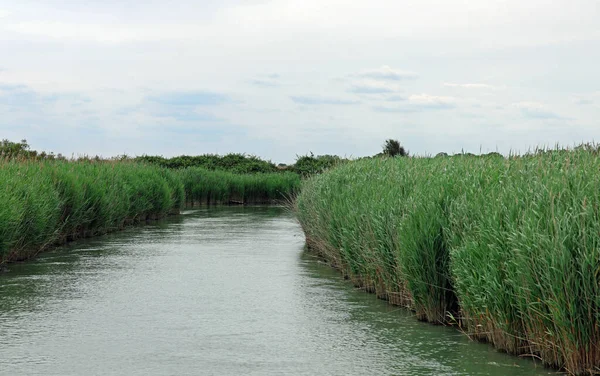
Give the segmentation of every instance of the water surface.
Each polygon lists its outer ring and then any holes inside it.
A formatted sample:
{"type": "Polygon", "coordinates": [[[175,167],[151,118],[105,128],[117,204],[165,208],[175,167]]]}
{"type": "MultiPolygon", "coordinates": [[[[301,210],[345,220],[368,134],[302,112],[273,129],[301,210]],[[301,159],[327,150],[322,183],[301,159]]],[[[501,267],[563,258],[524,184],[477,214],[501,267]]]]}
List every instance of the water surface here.
{"type": "Polygon", "coordinates": [[[545,375],[553,373],[530,361],[498,353],[489,346],[472,342],[453,329],[419,323],[407,311],[390,306],[371,295],[354,289],[333,270],[303,253],[304,239],[300,228],[291,215],[280,207],[224,207],[189,211],[179,217],[98,238],[74,242],[26,263],[9,265],[9,271],[0,275],[0,375],[380,375],[545,375]]]}

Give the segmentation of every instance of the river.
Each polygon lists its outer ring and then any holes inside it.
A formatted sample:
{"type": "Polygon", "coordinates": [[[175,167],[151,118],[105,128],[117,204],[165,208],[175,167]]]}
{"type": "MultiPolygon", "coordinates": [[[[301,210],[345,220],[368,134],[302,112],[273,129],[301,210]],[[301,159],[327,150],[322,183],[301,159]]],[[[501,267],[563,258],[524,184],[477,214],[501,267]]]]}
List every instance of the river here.
{"type": "Polygon", "coordinates": [[[281,375],[541,375],[556,374],[529,360],[498,353],[488,345],[471,342],[455,329],[419,323],[406,310],[391,306],[371,295],[355,289],[335,271],[303,252],[304,238],[300,228],[290,213],[279,207],[220,207],[186,211],[181,216],[96,238],[77,241],[41,255],[33,261],[8,265],[8,271],[0,274],[0,375],[281,375]]]}

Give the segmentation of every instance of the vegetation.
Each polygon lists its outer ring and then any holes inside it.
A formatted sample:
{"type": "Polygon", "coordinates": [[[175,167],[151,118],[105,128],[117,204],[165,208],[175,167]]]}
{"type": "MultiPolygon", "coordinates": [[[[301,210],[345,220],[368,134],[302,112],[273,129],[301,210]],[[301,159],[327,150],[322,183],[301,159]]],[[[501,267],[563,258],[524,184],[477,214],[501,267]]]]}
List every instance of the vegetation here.
{"type": "Polygon", "coordinates": [[[30,149],[30,147],[26,140],[22,140],[19,142],[12,142],[5,139],[0,141],[0,159],[16,159],[54,160],[56,159],[61,160],[65,160],[65,157],[60,154],[54,155],[53,153],[39,152],[30,149]]]}
{"type": "Polygon", "coordinates": [[[399,141],[393,139],[389,139],[384,142],[382,154],[389,157],[393,157],[397,156],[404,157],[408,156],[408,151],[406,151],[404,147],[399,143],[399,141]]]}
{"type": "Polygon", "coordinates": [[[250,174],[236,174],[224,171],[210,171],[203,168],[191,167],[177,172],[184,184],[186,197],[189,205],[223,203],[233,202],[240,203],[270,203],[274,201],[280,201],[289,200],[300,188],[300,179],[298,175],[290,172],[278,173],[250,174]]]}
{"type": "Polygon", "coordinates": [[[59,161],[9,160],[0,160],[0,237],[0,263],[28,258],[51,245],[75,238],[101,234],[123,228],[126,224],[164,216],[172,212],[178,212],[184,203],[183,185],[173,173],[161,168],[125,162],[101,162],[87,161],[73,162],[59,161]]]}
{"type": "MultiPolygon", "coordinates": [[[[26,259],[51,246],[81,237],[86,237],[118,230],[129,224],[150,219],[155,219],[179,212],[187,200],[189,204],[208,203],[264,203],[287,199],[296,193],[300,185],[299,175],[290,172],[241,174],[197,167],[174,170],[147,163],[137,163],[124,156],[108,160],[83,158],[75,161],[66,159],[60,156],[32,151],[26,141],[14,143],[5,140],[0,143],[0,264],[5,262],[26,259]]],[[[230,155],[219,159],[221,166],[229,165],[234,169],[253,169],[253,163],[260,164],[256,159],[230,155]]]]}
{"type": "Polygon", "coordinates": [[[307,177],[312,175],[321,173],[331,168],[348,161],[337,156],[331,155],[321,155],[315,157],[313,153],[309,155],[297,157],[295,165],[290,169],[303,177],[307,177]]]}
{"type": "Polygon", "coordinates": [[[269,173],[278,171],[277,166],[269,161],[265,161],[255,156],[249,156],[242,154],[230,154],[222,156],[207,154],[198,156],[181,156],[168,159],[160,156],[143,156],[135,158],[135,161],[153,164],[172,169],[181,169],[191,167],[201,167],[208,170],[218,170],[241,174],[254,173],[269,173]]]}
{"type": "Polygon", "coordinates": [[[184,169],[190,167],[199,167],[207,170],[216,171],[224,171],[237,174],[249,174],[258,173],[263,174],[279,172],[281,173],[294,172],[302,177],[306,177],[315,174],[320,173],[348,160],[332,155],[325,155],[315,156],[311,153],[310,155],[302,156],[298,156],[295,164],[290,166],[283,164],[276,165],[269,161],[265,161],[255,156],[249,156],[242,154],[230,154],[222,156],[216,155],[186,156],[181,156],[168,159],[158,156],[143,156],[135,158],[135,161],[153,164],[172,169],[184,169]]]}
{"type": "Polygon", "coordinates": [[[474,338],[488,341],[503,351],[535,357],[547,365],[561,368],[573,374],[595,374],[600,368],[600,181],[596,176],[600,168],[600,155],[595,147],[582,147],[575,150],[545,150],[521,157],[502,158],[495,155],[478,157],[466,155],[438,158],[411,158],[365,159],[347,164],[306,180],[296,202],[298,217],[306,234],[309,246],[341,270],[357,284],[391,301],[414,309],[418,318],[436,323],[459,325],[474,338]]]}

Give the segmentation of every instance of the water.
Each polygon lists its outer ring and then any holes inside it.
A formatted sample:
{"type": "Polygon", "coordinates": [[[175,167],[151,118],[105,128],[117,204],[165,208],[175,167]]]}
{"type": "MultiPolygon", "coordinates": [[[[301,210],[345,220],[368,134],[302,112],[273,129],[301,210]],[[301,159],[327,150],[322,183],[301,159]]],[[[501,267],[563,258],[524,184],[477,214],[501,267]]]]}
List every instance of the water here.
{"type": "Polygon", "coordinates": [[[303,253],[304,237],[292,216],[280,208],[247,208],[205,209],[187,212],[180,217],[98,238],[80,241],[42,255],[35,261],[10,265],[8,273],[0,274],[0,374],[7,375],[409,375],[543,375],[553,373],[527,360],[497,353],[489,346],[472,342],[453,329],[418,323],[407,311],[390,306],[371,295],[355,290],[334,271],[303,253]]]}

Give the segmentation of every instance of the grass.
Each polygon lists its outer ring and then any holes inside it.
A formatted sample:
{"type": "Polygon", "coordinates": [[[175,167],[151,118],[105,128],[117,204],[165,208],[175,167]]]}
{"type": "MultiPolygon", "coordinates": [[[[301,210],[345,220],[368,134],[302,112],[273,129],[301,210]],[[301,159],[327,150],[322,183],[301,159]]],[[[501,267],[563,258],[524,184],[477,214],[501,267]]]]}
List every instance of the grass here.
{"type": "Polygon", "coordinates": [[[300,178],[295,173],[241,174],[197,168],[173,170],[153,165],[125,161],[95,159],[74,161],[27,158],[0,158],[0,263],[27,259],[54,245],[78,238],[97,235],[121,229],[130,224],[151,219],[156,219],[177,213],[184,207],[186,200],[191,203],[227,203],[233,200],[246,203],[269,203],[290,198],[300,186],[300,178]]]}
{"type": "Polygon", "coordinates": [[[309,246],[341,270],[357,284],[397,304],[409,306],[420,319],[440,324],[458,324],[474,338],[487,341],[505,352],[536,357],[546,365],[563,369],[572,374],[594,374],[600,371],[600,227],[600,157],[594,148],[580,148],[570,151],[554,150],[506,159],[495,156],[478,157],[461,155],[441,158],[398,158],[358,160],[306,180],[296,202],[298,218],[305,232],[309,246]]]}
{"type": "Polygon", "coordinates": [[[173,173],[160,168],[131,163],[82,161],[78,162],[54,161],[32,161],[2,160],[0,164],[0,236],[0,262],[24,259],[28,258],[51,245],[76,238],[97,235],[120,229],[127,224],[153,218],[160,218],[172,212],[178,212],[184,203],[183,185],[173,173]]]}
{"type": "Polygon", "coordinates": [[[176,172],[184,184],[186,197],[189,205],[227,203],[231,201],[248,204],[267,203],[287,200],[297,192],[300,186],[300,179],[298,175],[293,173],[267,173],[239,174],[223,171],[212,171],[198,167],[191,167],[176,172]]]}

